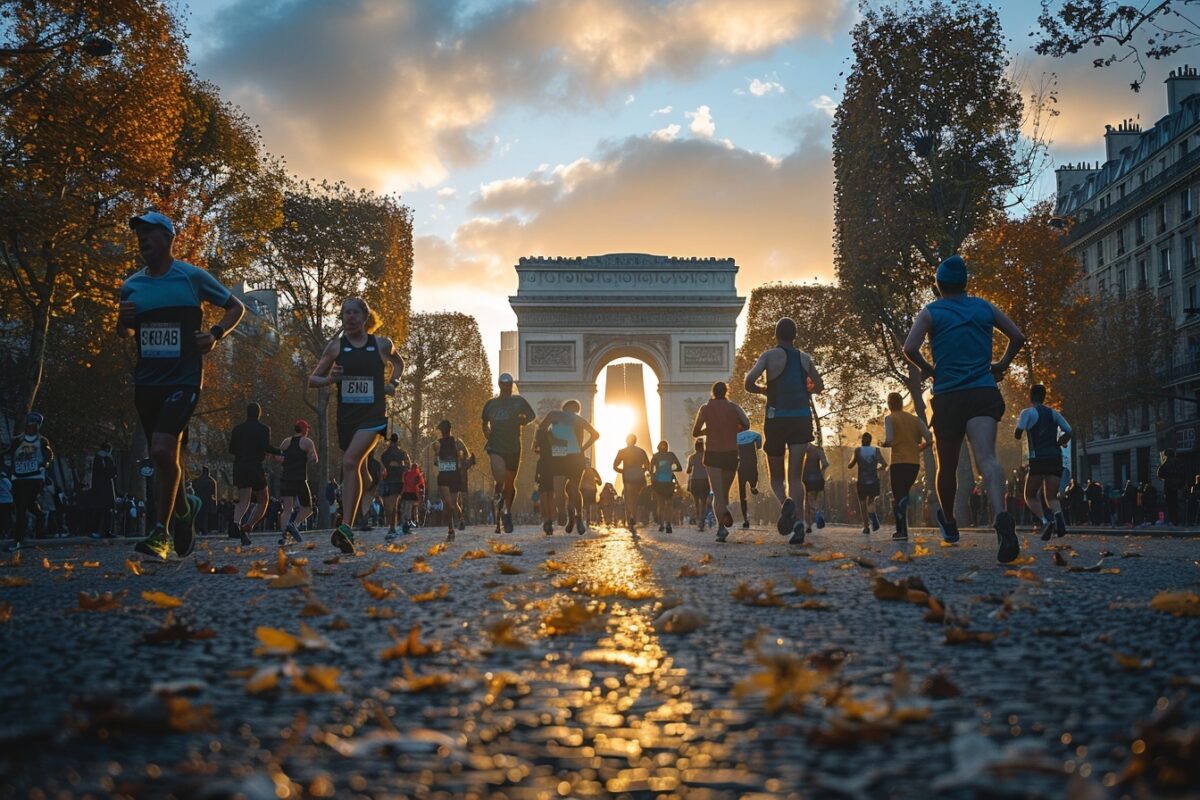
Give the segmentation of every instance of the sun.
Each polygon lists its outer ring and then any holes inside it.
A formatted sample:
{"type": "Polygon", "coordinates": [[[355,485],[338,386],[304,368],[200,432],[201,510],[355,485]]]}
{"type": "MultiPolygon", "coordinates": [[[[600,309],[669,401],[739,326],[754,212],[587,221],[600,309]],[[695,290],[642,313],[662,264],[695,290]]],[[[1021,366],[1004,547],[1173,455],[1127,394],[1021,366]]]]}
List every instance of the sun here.
{"type": "Polygon", "coordinates": [[[614,476],[611,467],[618,451],[625,446],[625,437],[632,432],[636,421],[635,412],[628,405],[600,405],[597,409],[597,414],[593,424],[600,436],[594,449],[595,455],[593,466],[597,469],[605,481],[612,481],[614,476]]]}

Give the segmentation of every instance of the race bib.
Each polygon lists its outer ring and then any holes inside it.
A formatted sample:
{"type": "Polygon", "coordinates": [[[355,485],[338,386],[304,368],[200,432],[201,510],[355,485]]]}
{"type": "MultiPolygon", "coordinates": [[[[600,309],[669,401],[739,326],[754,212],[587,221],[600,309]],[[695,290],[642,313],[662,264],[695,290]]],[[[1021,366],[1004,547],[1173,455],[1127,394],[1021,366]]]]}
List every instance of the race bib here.
{"type": "Polygon", "coordinates": [[[341,384],[341,402],[351,404],[371,404],[375,403],[374,380],[370,377],[343,377],[341,384]]]}
{"type": "Polygon", "coordinates": [[[439,459],[437,463],[439,472],[445,473],[450,472],[456,472],[458,469],[457,461],[453,459],[447,460],[443,459],[439,459]]]}
{"type": "Polygon", "coordinates": [[[40,470],[40,466],[37,449],[33,447],[20,447],[15,455],[14,462],[14,472],[18,475],[27,475],[36,473],[40,470]]]}
{"type": "Polygon", "coordinates": [[[551,455],[554,457],[563,457],[569,455],[569,447],[565,444],[553,444],[551,448],[551,455]]]}
{"type": "Polygon", "coordinates": [[[179,323],[142,323],[139,330],[139,345],[140,353],[143,358],[179,358],[181,354],[181,331],[179,323]]]}

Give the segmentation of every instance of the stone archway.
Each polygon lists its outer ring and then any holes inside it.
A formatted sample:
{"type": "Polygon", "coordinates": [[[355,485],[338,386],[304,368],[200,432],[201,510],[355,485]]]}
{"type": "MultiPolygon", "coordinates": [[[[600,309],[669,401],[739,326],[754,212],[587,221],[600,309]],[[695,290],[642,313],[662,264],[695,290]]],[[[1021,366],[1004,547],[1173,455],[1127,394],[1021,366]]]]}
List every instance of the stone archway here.
{"type": "Polygon", "coordinates": [[[614,254],[571,258],[521,258],[516,266],[519,291],[508,299],[518,319],[518,378],[521,392],[541,415],[571,397],[579,400],[588,419],[594,415],[595,380],[602,366],[624,356],[640,359],[658,374],[662,433],[678,453],[690,450],[690,428],[697,408],[707,399],[712,382],[730,378],[735,352],[736,320],[746,300],[737,295],[735,280],[738,267],[733,259],[679,258],[641,254],[614,254]]]}

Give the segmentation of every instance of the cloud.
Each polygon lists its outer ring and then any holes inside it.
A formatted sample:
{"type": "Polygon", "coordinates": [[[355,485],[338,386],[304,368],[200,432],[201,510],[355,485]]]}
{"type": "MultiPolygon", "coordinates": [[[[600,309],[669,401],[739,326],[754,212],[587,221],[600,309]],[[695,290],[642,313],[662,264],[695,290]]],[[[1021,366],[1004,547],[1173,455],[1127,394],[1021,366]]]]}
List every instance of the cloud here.
{"type": "Polygon", "coordinates": [[[456,198],[457,194],[457,189],[453,187],[443,187],[437,191],[437,197],[443,200],[450,200],[456,198]]]}
{"type": "Polygon", "coordinates": [[[534,3],[512,0],[479,10],[464,0],[344,0],[335,4],[320,0],[236,0],[216,17],[213,39],[197,69],[261,124],[268,147],[301,174],[339,178],[382,190],[437,184],[451,169],[484,159],[496,144],[480,133],[500,105],[604,106],[650,78],[694,79],[709,65],[757,58],[797,39],[826,37],[843,28],[853,11],[847,1],[802,0],[546,0],[534,3]]]}
{"type": "Polygon", "coordinates": [[[689,128],[692,133],[697,136],[703,138],[712,138],[715,133],[715,124],[711,115],[710,107],[706,105],[700,105],[696,111],[689,112],[685,112],[685,117],[691,121],[689,128]]]}
{"type": "Polygon", "coordinates": [[[628,94],[625,100],[625,105],[629,105],[634,103],[636,99],[634,94],[628,94]]]}
{"type": "Polygon", "coordinates": [[[835,116],[838,104],[829,95],[820,95],[819,97],[811,101],[809,105],[813,108],[819,110],[830,118],[835,116]]]}
{"type": "Polygon", "coordinates": [[[675,138],[682,128],[679,124],[672,123],[660,129],[655,130],[651,133],[651,137],[657,140],[664,141],[669,141],[675,138]]]}
{"type": "Polygon", "coordinates": [[[673,109],[672,105],[667,105],[660,108],[653,110],[650,115],[652,116],[661,115],[666,115],[672,113],[673,109]]]}
{"type": "Polygon", "coordinates": [[[782,84],[775,80],[762,80],[755,78],[749,81],[749,93],[757,97],[760,97],[775,93],[784,93],[785,90],[782,84]]]}

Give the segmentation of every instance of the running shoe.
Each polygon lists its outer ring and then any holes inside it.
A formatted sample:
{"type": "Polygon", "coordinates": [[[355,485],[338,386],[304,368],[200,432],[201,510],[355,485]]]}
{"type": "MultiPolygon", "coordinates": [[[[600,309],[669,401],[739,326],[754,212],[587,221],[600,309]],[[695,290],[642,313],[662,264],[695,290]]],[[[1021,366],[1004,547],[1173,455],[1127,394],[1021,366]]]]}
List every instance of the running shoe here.
{"type": "Polygon", "coordinates": [[[1042,541],[1049,541],[1054,535],[1057,527],[1053,519],[1043,520],[1041,535],[1042,541]]]}
{"type": "Polygon", "coordinates": [[[734,520],[732,514],[728,509],[723,513],[721,522],[723,527],[732,527],[734,524],[734,520]]]}
{"type": "Polygon", "coordinates": [[[749,529],[752,527],[751,526],[748,520],[744,520],[744,521],[741,527],[744,529],[749,529]]]}
{"type": "MultiPolygon", "coordinates": [[[[587,526],[585,520],[581,518],[577,521],[576,533],[581,536],[587,534],[587,526]]],[[[632,534],[637,534],[636,526],[630,528],[632,534]]]]}
{"type": "Polygon", "coordinates": [[[408,522],[404,522],[401,527],[401,534],[407,536],[412,534],[413,525],[408,522]]]}
{"type": "Polygon", "coordinates": [[[872,531],[879,531],[881,526],[876,512],[871,512],[869,515],[869,519],[872,531]]]}
{"type": "Polygon", "coordinates": [[[1060,511],[1055,514],[1054,518],[1056,529],[1056,533],[1057,537],[1061,537],[1065,536],[1067,532],[1067,528],[1064,514],[1060,511]]]}
{"type": "Polygon", "coordinates": [[[390,528],[385,535],[385,543],[390,543],[394,542],[398,535],[398,531],[394,528],[390,528]]]}
{"type": "Polygon", "coordinates": [[[787,536],[792,533],[795,520],[795,503],[793,499],[789,498],[783,503],[777,525],[778,532],[782,536],[787,536]]]}
{"type": "Polygon", "coordinates": [[[302,538],[298,528],[294,523],[289,522],[286,528],[286,533],[294,543],[298,543],[302,542],[302,538]]]}
{"type": "Polygon", "coordinates": [[[243,524],[239,529],[238,537],[242,546],[249,546],[253,543],[249,535],[247,526],[243,524]]]}
{"type": "Polygon", "coordinates": [[[147,536],[136,544],[134,548],[136,552],[147,555],[154,555],[165,561],[168,557],[172,547],[170,537],[163,525],[158,524],[147,536]]]}
{"type": "Polygon", "coordinates": [[[91,532],[88,537],[94,540],[99,540],[103,538],[102,534],[98,532],[91,532]]]}
{"type": "Polygon", "coordinates": [[[1020,552],[1020,544],[1015,532],[1015,522],[1011,514],[1005,511],[996,515],[995,525],[998,541],[998,551],[997,560],[1001,563],[1010,563],[1018,557],[1020,552]]]}
{"type": "Polygon", "coordinates": [[[185,498],[186,511],[184,515],[175,515],[173,530],[173,543],[176,554],[181,557],[186,557],[192,553],[195,546],[195,522],[203,503],[199,497],[188,494],[185,498]]]}
{"type": "Polygon", "coordinates": [[[666,527],[662,524],[661,523],[658,527],[658,532],[664,532],[665,528],[666,527]]]}
{"type": "Polygon", "coordinates": [[[463,517],[458,520],[457,527],[458,531],[464,531],[466,526],[465,517],[463,517]]]}
{"type": "Polygon", "coordinates": [[[722,543],[726,541],[729,534],[728,530],[724,524],[718,526],[716,537],[716,541],[722,543]]]}
{"type": "Polygon", "coordinates": [[[942,539],[948,543],[954,543],[959,541],[960,535],[956,523],[950,523],[946,518],[942,509],[938,508],[936,511],[936,518],[941,531],[942,539]]]}
{"type": "Polygon", "coordinates": [[[552,520],[544,520],[542,528],[545,534],[545,535],[549,536],[553,534],[554,524],[552,520]]]}
{"type": "Polygon", "coordinates": [[[896,541],[907,541],[908,537],[906,532],[901,526],[897,526],[897,530],[893,534],[891,538],[896,541]]]}
{"type": "Polygon", "coordinates": [[[355,548],[354,537],[354,533],[350,527],[342,523],[332,532],[330,542],[342,552],[348,554],[352,554],[355,548]]]}
{"type": "Polygon", "coordinates": [[[505,510],[502,516],[503,528],[503,532],[510,534],[514,532],[514,526],[511,514],[509,511],[505,510]]]}
{"type": "Polygon", "coordinates": [[[815,522],[816,528],[821,529],[825,528],[826,522],[823,514],[819,509],[815,513],[815,522]]]}
{"type": "Polygon", "coordinates": [[[667,524],[666,527],[666,533],[673,533],[673,529],[671,524],[667,524]]]}
{"type": "Polygon", "coordinates": [[[863,535],[868,535],[870,534],[870,530],[869,526],[864,525],[862,532],[863,535]]]}
{"type": "Polygon", "coordinates": [[[756,486],[751,486],[751,494],[754,495],[758,495],[759,491],[756,486]]]}
{"type": "Polygon", "coordinates": [[[804,544],[806,534],[803,522],[796,522],[787,540],[788,544],[799,545],[804,544]]]}
{"type": "Polygon", "coordinates": [[[241,539],[241,534],[240,527],[237,523],[230,521],[227,531],[227,538],[234,539],[241,539]]]}
{"type": "Polygon", "coordinates": [[[565,524],[565,533],[572,533],[576,524],[576,519],[574,515],[571,515],[565,524]]]}

